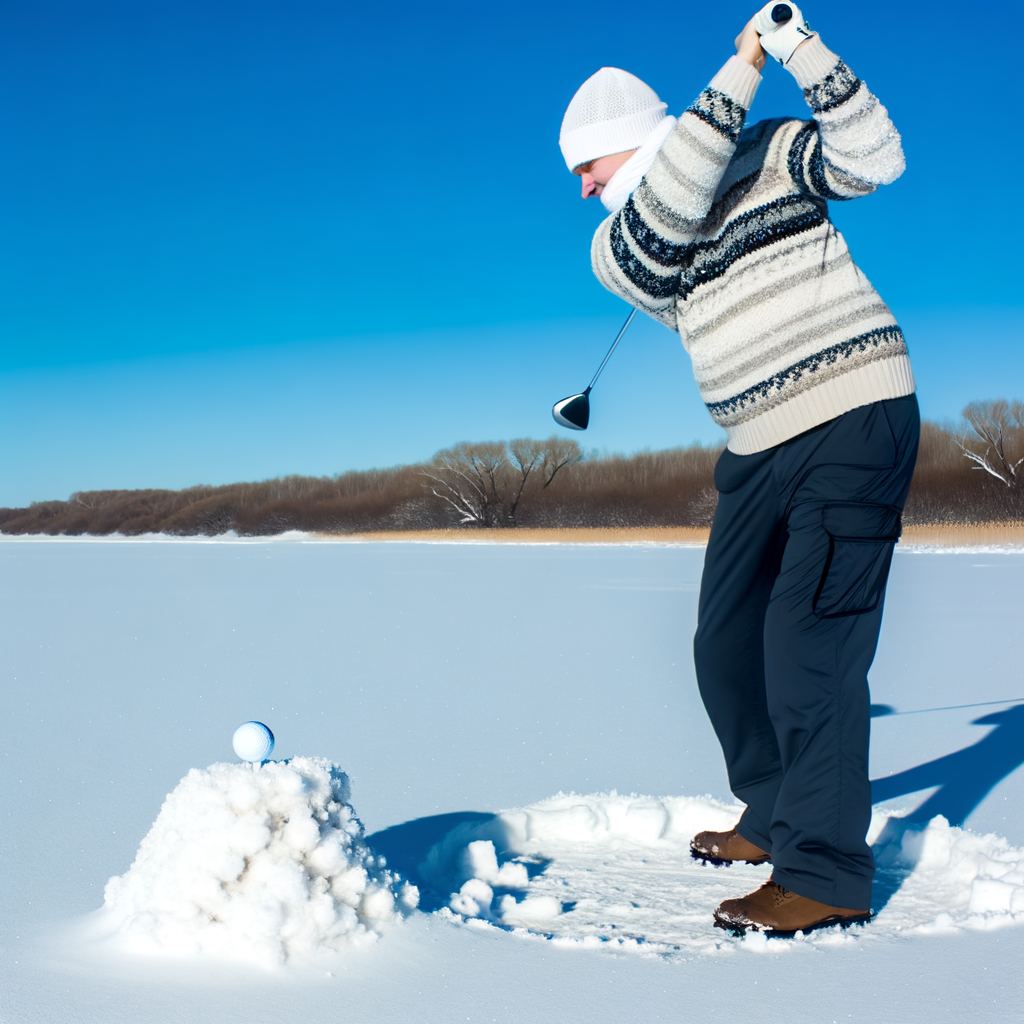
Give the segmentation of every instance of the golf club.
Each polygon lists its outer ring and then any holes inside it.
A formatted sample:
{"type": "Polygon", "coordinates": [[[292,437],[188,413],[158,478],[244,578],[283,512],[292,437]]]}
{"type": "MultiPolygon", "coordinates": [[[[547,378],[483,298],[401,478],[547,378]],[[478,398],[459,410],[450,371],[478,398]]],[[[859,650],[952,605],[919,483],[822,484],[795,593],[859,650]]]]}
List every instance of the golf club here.
{"type": "Polygon", "coordinates": [[[552,415],[556,422],[563,426],[578,430],[587,430],[590,412],[589,395],[602,371],[638,311],[633,308],[585,391],[561,400],[553,406],[552,415]]]}

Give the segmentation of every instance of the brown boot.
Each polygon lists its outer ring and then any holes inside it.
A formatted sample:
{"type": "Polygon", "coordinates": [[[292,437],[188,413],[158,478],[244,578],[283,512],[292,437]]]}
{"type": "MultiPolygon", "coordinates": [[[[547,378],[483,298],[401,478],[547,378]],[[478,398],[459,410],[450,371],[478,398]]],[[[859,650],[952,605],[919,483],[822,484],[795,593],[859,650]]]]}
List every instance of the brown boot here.
{"type": "Polygon", "coordinates": [[[691,842],[690,847],[692,857],[717,866],[730,864],[735,861],[743,861],[752,865],[771,861],[771,855],[753,844],[741,836],[735,828],[727,832],[718,832],[706,831],[698,833],[691,842]]]}
{"type": "Polygon", "coordinates": [[[854,923],[864,923],[871,918],[871,910],[860,910],[831,906],[799,895],[775,883],[771,879],[756,891],[742,898],[726,900],[714,911],[715,925],[741,935],[747,930],[764,932],[768,935],[792,935],[799,931],[805,932],[836,924],[846,927],[854,923]]]}

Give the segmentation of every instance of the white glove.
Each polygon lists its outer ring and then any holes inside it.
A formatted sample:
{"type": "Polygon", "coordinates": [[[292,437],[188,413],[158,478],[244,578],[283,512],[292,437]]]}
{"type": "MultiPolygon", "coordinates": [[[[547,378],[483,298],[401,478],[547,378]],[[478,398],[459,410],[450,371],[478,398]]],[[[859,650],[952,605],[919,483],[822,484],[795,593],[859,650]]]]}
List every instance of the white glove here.
{"type": "Polygon", "coordinates": [[[800,10],[794,3],[779,3],[771,0],[754,17],[754,28],[758,32],[762,49],[783,64],[787,63],[798,46],[813,35],[800,10]],[[786,12],[791,12],[788,18],[786,12]]]}

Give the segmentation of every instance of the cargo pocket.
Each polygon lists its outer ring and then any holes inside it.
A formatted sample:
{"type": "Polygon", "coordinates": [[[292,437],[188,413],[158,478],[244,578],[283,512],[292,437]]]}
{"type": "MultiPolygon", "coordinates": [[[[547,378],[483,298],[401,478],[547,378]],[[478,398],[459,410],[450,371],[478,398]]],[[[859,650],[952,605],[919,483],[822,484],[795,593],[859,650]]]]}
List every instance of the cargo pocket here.
{"type": "Polygon", "coordinates": [[[852,503],[827,505],[822,508],[822,524],[829,537],[828,555],[813,602],[813,611],[818,617],[830,618],[864,613],[876,609],[882,600],[889,571],[894,546],[901,533],[900,509],[893,506],[852,503]]]}

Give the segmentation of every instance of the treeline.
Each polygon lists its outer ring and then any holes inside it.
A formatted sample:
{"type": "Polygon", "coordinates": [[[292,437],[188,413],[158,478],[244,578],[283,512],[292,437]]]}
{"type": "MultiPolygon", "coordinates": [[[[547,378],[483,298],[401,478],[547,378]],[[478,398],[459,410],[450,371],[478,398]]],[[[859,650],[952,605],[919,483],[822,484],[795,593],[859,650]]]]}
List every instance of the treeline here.
{"type": "MultiPolygon", "coordinates": [[[[0,532],[11,534],[128,534],[215,535],[231,531],[248,536],[272,535],[291,530],[337,533],[424,530],[449,528],[710,526],[716,502],[712,471],[720,449],[697,446],[625,457],[585,454],[573,438],[462,444],[438,453],[429,463],[319,478],[292,476],[262,482],[188,488],[184,490],[80,491],[65,501],[37,502],[24,509],[0,509],[0,532]]],[[[1024,521],[1024,407],[1021,403],[991,402],[968,405],[961,425],[923,424],[919,459],[905,513],[907,524],[973,524],[1024,521]]]]}
{"type": "Polygon", "coordinates": [[[464,445],[439,454],[431,463],[320,478],[292,476],[260,482],[170,490],[123,490],[76,492],[66,501],[37,502],[25,509],[0,509],[0,532],[11,534],[138,534],[158,532],[176,535],[215,535],[230,531],[249,536],[271,535],[291,530],[338,533],[527,526],[577,526],[704,525],[715,508],[712,472],[717,450],[698,447],[624,457],[584,458],[574,443],[558,440],[551,447],[577,449],[549,483],[534,466],[519,493],[523,473],[508,461],[497,467],[491,463],[494,449],[509,449],[509,444],[464,445]]]}
{"type": "Polygon", "coordinates": [[[954,426],[923,422],[918,460],[904,515],[905,523],[917,525],[977,525],[987,523],[1024,523],[1024,402],[997,400],[970,403],[963,411],[962,421],[954,426]]]}

